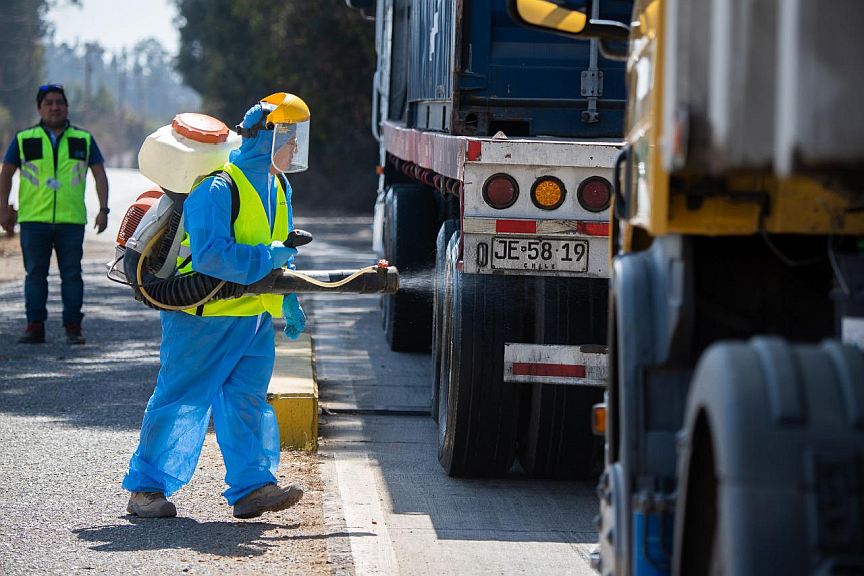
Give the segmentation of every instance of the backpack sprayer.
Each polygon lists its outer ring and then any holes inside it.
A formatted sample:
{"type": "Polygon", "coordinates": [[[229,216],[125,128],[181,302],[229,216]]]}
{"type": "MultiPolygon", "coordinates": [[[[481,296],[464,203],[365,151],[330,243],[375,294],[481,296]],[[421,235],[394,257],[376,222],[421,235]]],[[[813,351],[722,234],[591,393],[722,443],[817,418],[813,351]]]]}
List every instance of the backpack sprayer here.
{"type": "MultiPolygon", "coordinates": [[[[327,292],[360,294],[395,293],[399,287],[399,271],[383,260],[374,265],[353,271],[300,271],[277,269],[252,285],[241,285],[196,272],[179,273],[178,269],[191,259],[189,248],[184,243],[183,206],[190,190],[204,178],[211,176],[225,179],[232,191],[232,225],[239,209],[239,196],[236,185],[228,174],[219,170],[227,161],[229,151],[238,146],[240,137],[219,120],[202,114],[186,113],[176,115],[171,125],[165,126],[148,136],[139,152],[139,170],[159,185],[142,193],[126,212],[118,233],[114,260],[108,264],[108,278],[132,287],[135,299],[154,309],[165,310],[182,310],[199,306],[211,301],[235,298],[248,294],[277,294],[327,292]]],[[[300,247],[313,239],[308,232],[294,229],[283,242],[285,246],[300,247]]]]}

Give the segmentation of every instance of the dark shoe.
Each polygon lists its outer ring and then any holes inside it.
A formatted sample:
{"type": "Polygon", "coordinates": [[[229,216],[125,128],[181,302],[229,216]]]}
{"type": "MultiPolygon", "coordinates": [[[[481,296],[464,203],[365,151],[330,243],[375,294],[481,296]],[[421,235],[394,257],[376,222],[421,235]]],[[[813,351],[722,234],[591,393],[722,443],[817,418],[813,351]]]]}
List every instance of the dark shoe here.
{"type": "Polygon", "coordinates": [[[45,334],[44,323],[40,322],[28,322],[27,326],[23,335],[18,340],[19,343],[25,343],[29,344],[36,343],[45,343],[45,334]]]}
{"type": "Polygon", "coordinates": [[[67,343],[72,344],[85,344],[85,339],[83,336],[81,326],[80,324],[68,324],[64,326],[67,340],[67,343]]]}
{"type": "Polygon", "coordinates": [[[149,492],[132,492],[127,507],[127,513],[143,518],[175,517],[177,512],[175,505],[166,499],[163,493],[149,492]]]}
{"type": "Polygon", "coordinates": [[[259,517],[265,512],[272,512],[286,509],[296,504],[303,497],[303,491],[299,486],[291,485],[284,489],[275,484],[267,484],[244,497],[235,503],[233,511],[233,517],[244,519],[259,517]]]}

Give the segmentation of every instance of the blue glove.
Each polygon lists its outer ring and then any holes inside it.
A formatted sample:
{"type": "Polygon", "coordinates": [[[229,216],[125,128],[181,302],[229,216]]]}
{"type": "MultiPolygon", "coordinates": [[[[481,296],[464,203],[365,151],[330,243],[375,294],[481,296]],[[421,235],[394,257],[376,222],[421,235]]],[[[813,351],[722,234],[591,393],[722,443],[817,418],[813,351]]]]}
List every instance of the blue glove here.
{"type": "Polygon", "coordinates": [[[287,337],[292,340],[296,340],[305,329],[306,321],[306,316],[295,294],[289,294],[283,298],[282,310],[286,323],[284,332],[287,337]]]}
{"type": "Polygon", "coordinates": [[[280,242],[275,242],[270,246],[270,250],[273,263],[273,270],[284,267],[293,263],[294,256],[297,252],[296,248],[286,247],[280,242]]]}

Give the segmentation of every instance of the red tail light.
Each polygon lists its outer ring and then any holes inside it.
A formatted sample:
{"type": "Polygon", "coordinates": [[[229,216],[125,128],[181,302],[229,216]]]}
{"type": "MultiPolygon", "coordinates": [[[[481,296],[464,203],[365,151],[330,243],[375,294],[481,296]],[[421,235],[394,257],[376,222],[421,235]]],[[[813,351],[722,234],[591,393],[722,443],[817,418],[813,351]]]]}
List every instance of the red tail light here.
{"type": "Polygon", "coordinates": [[[612,190],[611,184],[604,178],[597,176],[593,176],[585,179],[581,182],[577,191],[577,199],[580,205],[586,210],[593,212],[601,212],[609,208],[611,200],[612,190]]]}
{"type": "Polygon", "coordinates": [[[516,202],[519,192],[518,184],[515,179],[506,174],[501,173],[490,176],[483,185],[483,197],[485,202],[494,209],[504,209],[510,207],[516,202]]]}

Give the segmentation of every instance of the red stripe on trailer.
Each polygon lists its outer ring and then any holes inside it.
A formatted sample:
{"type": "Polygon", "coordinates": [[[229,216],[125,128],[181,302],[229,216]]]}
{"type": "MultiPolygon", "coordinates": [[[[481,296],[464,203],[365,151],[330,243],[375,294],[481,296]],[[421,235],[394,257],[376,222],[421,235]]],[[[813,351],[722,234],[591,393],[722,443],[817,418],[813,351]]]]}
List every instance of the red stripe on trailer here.
{"type": "Polygon", "coordinates": [[[609,237],[609,229],[610,225],[609,222],[597,222],[579,221],[577,224],[577,232],[591,236],[600,236],[609,237]]]}
{"type": "Polygon", "coordinates": [[[496,220],[496,232],[501,233],[536,233],[537,223],[533,220],[496,220]]]}
{"type": "Polygon", "coordinates": [[[467,148],[467,159],[470,161],[479,161],[481,157],[481,141],[477,140],[469,140],[467,148]]]}
{"type": "Polygon", "coordinates": [[[517,362],[512,364],[512,371],[513,375],[522,376],[548,376],[569,377],[584,378],[586,374],[586,368],[584,365],[562,364],[526,363],[517,362]]]}

